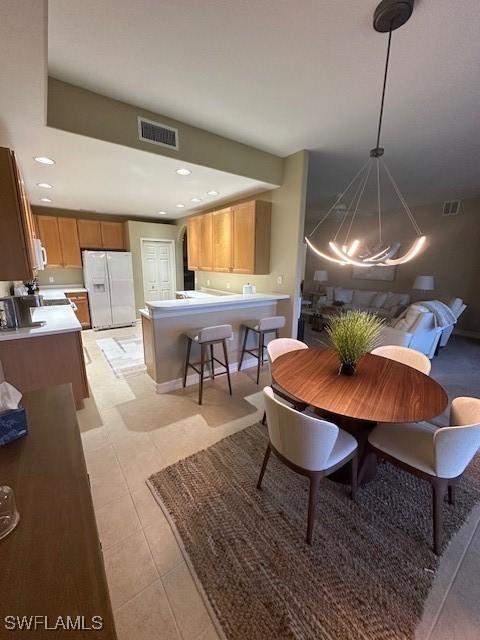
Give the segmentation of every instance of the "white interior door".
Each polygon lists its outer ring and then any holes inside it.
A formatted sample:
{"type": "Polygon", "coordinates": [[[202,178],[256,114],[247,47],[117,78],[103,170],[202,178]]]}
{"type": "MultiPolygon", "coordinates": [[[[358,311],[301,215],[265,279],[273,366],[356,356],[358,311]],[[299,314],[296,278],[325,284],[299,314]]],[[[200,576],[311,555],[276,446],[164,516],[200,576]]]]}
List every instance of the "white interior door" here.
{"type": "Polygon", "coordinates": [[[142,259],[144,290],[145,301],[166,300],[175,298],[175,264],[173,243],[167,241],[142,239],[142,259]]]}

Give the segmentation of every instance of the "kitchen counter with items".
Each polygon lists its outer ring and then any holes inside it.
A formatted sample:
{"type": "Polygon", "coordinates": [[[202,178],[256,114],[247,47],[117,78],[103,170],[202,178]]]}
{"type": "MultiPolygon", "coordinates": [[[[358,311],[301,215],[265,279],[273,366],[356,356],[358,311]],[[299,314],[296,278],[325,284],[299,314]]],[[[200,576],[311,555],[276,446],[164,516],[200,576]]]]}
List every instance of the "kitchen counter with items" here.
{"type": "Polygon", "coordinates": [[[67,294],[83,293],[87,293],[87,289],[81,285],[70,285],[63,287],[57,285],[52,287],[48,286],[41,286],[39,293],[43,296],[44,300],[56,300],[67,299],[67,294]]]}
{"type": "Polygon", "coordinates": [[[45,306],[32,308],[31,312],[32,322],[43,322],[43,326],[21,327],[17,329],[0,331],[0,341],[8,341],[69,332],[81,331],[82,327],[70,305],[60,305],[56,306],[45,306]]]}

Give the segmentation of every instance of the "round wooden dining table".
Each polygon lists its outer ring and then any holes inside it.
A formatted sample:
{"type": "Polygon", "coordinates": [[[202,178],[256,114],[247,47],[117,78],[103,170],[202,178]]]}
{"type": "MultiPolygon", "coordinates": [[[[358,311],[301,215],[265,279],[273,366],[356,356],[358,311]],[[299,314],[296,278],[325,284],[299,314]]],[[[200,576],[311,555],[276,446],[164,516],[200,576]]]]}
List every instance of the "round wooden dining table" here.
{"type": "MultiPolygon", "coordinates": [[[[287,353],[277,358],[272,365],[272,379],[274,386],[279,387],[304,404],[315,408],[319,416],[336,424],[356,437],[359,443],[359,461],[362,466],[369,431],[378,423],[416,422],[430,419],[442,413],[448,404],[448,397],[442,386],[432,378],[409,366],[394,360],[366,353],[359,362],[355,374],[351,376],[339,374],[339,356],[333,349],[325,347],[304,349],[287,353]]],[[[363,475],[365,481],[373,479],[376,469],[375,460],[369,461],[363,475]]],[[[341,482],[349,475],[340,471],[330,477],[341,482]]]]}

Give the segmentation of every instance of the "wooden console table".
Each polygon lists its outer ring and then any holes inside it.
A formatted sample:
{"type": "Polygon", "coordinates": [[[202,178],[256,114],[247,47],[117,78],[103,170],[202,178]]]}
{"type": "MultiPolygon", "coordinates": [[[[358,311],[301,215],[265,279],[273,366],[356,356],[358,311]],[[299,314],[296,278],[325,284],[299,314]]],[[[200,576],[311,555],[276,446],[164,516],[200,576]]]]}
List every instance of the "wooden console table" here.
{"type": "Polygon", "coordinates": [[[0,542],[0,637],[28,638],[38,640],[61,638],[115,640],[116,638],[101,549],[97,531],[86,466],[74,406],[71,385],[60,385],[26,393],[22,402],[26,409],[29,432],[27,436],[0,448],[0,485],[8,485],[14,489],[20,521],[15,530],[0,542]],[[102,630],[45,630],[42,623],[34,630],[6,630],[5,621],[6,616],[44,616],[51,627],[60,617],[66,622],[68,616],[77,624],[88,626],[94,616],[100,616],[104,622],[102,630]]]}

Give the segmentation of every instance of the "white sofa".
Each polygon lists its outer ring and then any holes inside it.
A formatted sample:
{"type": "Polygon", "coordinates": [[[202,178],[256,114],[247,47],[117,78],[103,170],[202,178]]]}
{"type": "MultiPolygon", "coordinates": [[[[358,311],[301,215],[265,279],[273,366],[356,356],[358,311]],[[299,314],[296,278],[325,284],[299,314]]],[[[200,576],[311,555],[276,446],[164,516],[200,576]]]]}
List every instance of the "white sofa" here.
{"type": "Polygon", "coordinates": [[[410,294],[358,289],[351,289],[340,287],[332,287],[326,287],[326,295],[320,297],[316,305],[317,311],[321,311],[322,307],[329,306],[338,301],[345,303],[342,308],[346,310],[357,309],[368,311],[389,319],[394,318],[407,307],[410,301],[410,294]]]}
{"type": "MultiPolygon", "coordinates": [[[[445,304],[451,309],[457,320],[464,311],[467,306],[461,298],[454,298],[445,304]]],[[[439,346],[444,347],[446,346],[456,324],[453,324],[448,327],[443,329],[440,339],[439,346]]]]}
{"type": "Polygon", "coordinates": [[[390,326],[383,327],[381,337],[378,346],[395,345],[408,347],[416,350],[424,354],[431,359],[435,354],[440,339],[444,330],[436,325],[435,319],[433,313],[425,311],[420,305],[412,304],[408,308],[403,317],[391,322],[390,326]]]}

